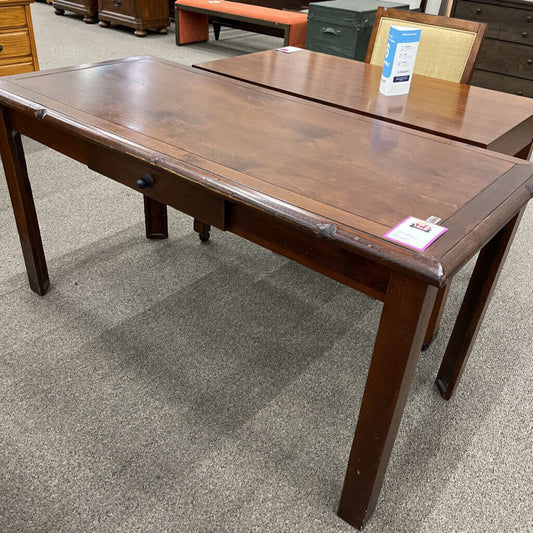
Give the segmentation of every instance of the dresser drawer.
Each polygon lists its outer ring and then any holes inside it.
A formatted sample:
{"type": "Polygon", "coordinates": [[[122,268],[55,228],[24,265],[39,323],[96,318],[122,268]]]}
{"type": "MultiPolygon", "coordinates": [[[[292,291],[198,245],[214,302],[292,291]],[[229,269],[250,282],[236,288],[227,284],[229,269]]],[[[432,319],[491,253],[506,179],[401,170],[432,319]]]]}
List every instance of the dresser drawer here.
{"type": "Polygon", "coordinates": [[[21,59],[17,57],[17,62],[10,64],[0,64],[0,76],[5,76],[31,72],[35,70],[35,66],[31,57],[21,59]]]}
{"type": "Polygon", "coordinates": [[[518,8],[485,4],[478,2],[458,1],[455,8],[454,17],[481,22],[485,22],[489,24],[486,37],[526,44],[533,44],[533,10],[522,9],[518,8]]]}
{"type": "Polygon", "coordinates": [[[533,97],[533,81],[521,78],[517,78],[496,73],[479,70],[475,70],[471,80],[471,84],[477,86],[528,97],[533,97]]]}
{"type": "MultiPolygon", "coordinates": [[[[501,40],[509,41],[524,44],[533,45],[533,23],[523,22],[519,25],[512,26],[507,22],[501,22],[498,38],[501,40]]],[[[527,16],[533,18],[533,12],[526,12],[531,14],[527,16]]]]}
{"type": "Polygon", "coordinates": [[[20,27],[25,27],[27,23],[26,18],[25,10],[23,6],[14,6],[16,7],[3,8],[1,9],[0,22],[0,30],[10,29],[20,27]]]}
{"type": "Polygon", "coordinates": [[[136,17],[135,0],[98,0],[99,11],[105,11],[109,13],[115,13],[134,18],[136,17]]]}
{"type": "Polygon", "coordinates": [[[486,35],[488,37],[498,38],[499,28],[502,18],[501,7],[484,4],[476,2],[464,1],[460,0],[456,2],[453,16],[458,19],[471,20],[478,22],[484,22],[489,24],[486,35]]]}
{"type": "Polygon", "coordinates": [[[485,39],[481,47],[476,64],[476,68],[483,70],[505,74],[521,78],[533,79],[533,47],[504,41],[497,41],[493,39],[485,39]]]}
{"type": "Polygon", "coordinates": [[[29,33],[25,28],[17,31],[0,31],[0,45],[2,48],[0,52],[0,64],[4,64],[12,62],[12,58],[16,58],[22,56],[31,56],[31,49],[29,33]]]}

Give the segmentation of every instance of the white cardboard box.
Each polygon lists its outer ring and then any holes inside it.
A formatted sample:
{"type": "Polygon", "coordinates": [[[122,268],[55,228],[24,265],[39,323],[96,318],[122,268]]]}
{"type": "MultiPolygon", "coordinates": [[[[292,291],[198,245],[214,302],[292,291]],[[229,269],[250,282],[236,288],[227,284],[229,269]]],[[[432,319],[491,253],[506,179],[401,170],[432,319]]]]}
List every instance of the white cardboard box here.
{"type": "Polygon", "coordinates": [[[420,39],[421,29],[391,25],[390,29],[384,62],[380,87],[380,92],[385,95],[396,95],[408,93],[410,86],[420,39]]]}

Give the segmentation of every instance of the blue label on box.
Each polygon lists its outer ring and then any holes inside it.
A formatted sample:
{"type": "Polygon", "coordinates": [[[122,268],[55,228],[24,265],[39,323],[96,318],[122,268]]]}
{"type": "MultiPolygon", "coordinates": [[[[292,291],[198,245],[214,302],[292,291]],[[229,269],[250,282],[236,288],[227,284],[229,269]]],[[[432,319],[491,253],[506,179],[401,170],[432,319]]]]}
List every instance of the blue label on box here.
{"type": "Polygon", "coordinates": [[[390,26],[380,85],[380,92],[385,95],[395,95],[406,94],[409,90],[414,69],[419,42],[421,34],[421,29],[409,27],[392,25],[390,26]]]}
{"type": "MultiPolygon", "coordinates": [[[[408,43],[416,43],[420,41],[421,29],[409,28],[402,28],[391,26],[390,28],[389,37],[386,50],[382,75],[386,78],[391,76],[393,64],[396,56],[398,45],[408,43]]],[[[397,81],[406,81],[410,78],[408,75],[405,80],[394,80],[397,81]]]]}

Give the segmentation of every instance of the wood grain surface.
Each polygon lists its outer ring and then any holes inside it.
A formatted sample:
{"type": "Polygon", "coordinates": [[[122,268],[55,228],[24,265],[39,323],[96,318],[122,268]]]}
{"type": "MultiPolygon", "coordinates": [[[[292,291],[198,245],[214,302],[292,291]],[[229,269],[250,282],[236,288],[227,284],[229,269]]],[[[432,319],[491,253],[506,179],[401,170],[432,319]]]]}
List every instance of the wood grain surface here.
{"type": "MultiPolygon", "coordinates": [[[[440,286],[498,231],[503,219],[508,220],[531,196],[526,185],[531,182],[531,167],[506,156],[486,152],[448,140],[365,117],[149,57],[143,57],[20,76],[0,83],[0,99],[38,119],[57,126],[59,132],[73,132],[108,148],[133,154],[148,163],[204,186],[238,202],[254,206],[306,228],[339,245],[393,267],[414,272],[440,286]],[[410,215],[425,219],[431,215],[442,218],[449,231],[421,254],[382,239],[385,232],[410,215]]],[[[24,126],[15,119],[14,128],[24,133],[24,126]]]]}
{"type": "Polygon", "coordinates": [[[533,140],[533,100],[503,93],[414,74],[409,94],[385,97],[378,92],[382,67],[306,50],[288,54],[272,50],[198,64],[194,67],[308,99],[380,119],[511,155],[517,154],[533,140]]]}

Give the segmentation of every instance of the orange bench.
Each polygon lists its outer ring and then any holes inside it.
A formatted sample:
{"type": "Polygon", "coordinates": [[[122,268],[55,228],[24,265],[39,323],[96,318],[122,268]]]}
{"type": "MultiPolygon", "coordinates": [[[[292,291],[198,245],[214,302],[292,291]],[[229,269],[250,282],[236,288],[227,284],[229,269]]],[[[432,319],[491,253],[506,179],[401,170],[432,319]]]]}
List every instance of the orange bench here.
{"type": "Polygon", "coordinates": [[[229,25],[257,32],[283,36],[285,45],[304,47],[305,43],[307,22],[307,14],[275,9],[223,0],[179,0],[175,2],[176,44],[179,45],[208,40],[208,30],[209,18],[213,20],[215,31],[215,38],[218,39],[220,24],[230,20],[229,25]]]}

